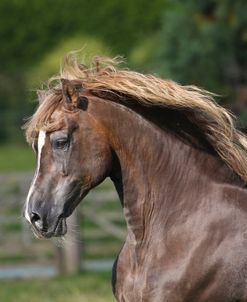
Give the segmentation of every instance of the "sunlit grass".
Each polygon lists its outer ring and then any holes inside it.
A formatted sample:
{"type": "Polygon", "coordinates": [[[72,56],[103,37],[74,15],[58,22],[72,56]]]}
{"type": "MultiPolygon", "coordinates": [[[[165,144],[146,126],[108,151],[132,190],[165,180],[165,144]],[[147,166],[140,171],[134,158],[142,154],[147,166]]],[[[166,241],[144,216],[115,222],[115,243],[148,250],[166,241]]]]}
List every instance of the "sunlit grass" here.
{"type": "Polygon", "coordinates": [[[35,166],[35,156],[32,150],[32,148],[27,145],[20,145],[8,144],[6,145],[0,145],[0,173],[4,172],[17,171],[21,171],[34,170],[35,166]]]}
{"type": "Polygon", "coordinates": [[[27,280],[1,281],[0,293],[1,301],[8,302],[61,302],[114,302],[111,286],[111,273],[87,273],[89,272],[71,277],[61,277],[50,279],[43,279],[37,280],[35,279],[27,280]]]}

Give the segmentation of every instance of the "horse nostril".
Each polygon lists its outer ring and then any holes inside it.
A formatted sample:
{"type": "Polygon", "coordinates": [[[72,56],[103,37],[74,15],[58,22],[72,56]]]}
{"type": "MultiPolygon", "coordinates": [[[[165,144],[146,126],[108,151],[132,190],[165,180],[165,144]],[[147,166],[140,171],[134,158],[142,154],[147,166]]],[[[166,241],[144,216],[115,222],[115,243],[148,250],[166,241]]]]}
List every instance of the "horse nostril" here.
{"type": "Polygon", "coordinates": [[[37,213],[33,212],[31,214],[31,222],[33,223],[38,222],[41,218],[37,213]]]}
{"type": "Polygon", "coordinates": [[[42,231],[46,231],[46,227],[44,223],[44,217],[43,217],[39,214],[36,212],[31,212],[31,222],[34,227],[38,230],[44,232],[42,231]]]}

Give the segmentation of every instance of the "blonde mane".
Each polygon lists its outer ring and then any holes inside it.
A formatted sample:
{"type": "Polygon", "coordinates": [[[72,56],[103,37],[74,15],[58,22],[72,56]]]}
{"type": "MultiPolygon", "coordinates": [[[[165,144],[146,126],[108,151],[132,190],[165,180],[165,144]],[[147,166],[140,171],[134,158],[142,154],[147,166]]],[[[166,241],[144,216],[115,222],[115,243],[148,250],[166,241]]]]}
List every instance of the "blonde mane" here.
{"type": "Polygon", "coordinates": [[[52,113],[62,101],[61,79],[75,80],[80,81],[86,90],[102,93],[116,93],[116,97],[120,95],[126,95],[128,99],[152,106],[161,106],[176,109],[182,109],[188,113],[187,118],[204,133],[205,137],[225,163],[234,171],[247,183],[247,142],[246,138],[242,133],[238,132],[234,125],[234,117],[225,109],[220,106],[214,101],[213,94],[209,92],[194,86],[183,86],[171,81],[161,79],[152,75],[146,75],[125,69],[117,68],[121,61],[119,57],[113,59],[96,57],[92,62],[90,67],[78,63],[76,56],[69,54],[66,59],[60,75],[49,80],[47,90],[43,91],[37,111],[25,126],[27,139],[30,143],[33,139],[33,133],[38,131],[42,128],[51,127],[55,128],[57,125],[51,124],[49,120],[52,113]]]}

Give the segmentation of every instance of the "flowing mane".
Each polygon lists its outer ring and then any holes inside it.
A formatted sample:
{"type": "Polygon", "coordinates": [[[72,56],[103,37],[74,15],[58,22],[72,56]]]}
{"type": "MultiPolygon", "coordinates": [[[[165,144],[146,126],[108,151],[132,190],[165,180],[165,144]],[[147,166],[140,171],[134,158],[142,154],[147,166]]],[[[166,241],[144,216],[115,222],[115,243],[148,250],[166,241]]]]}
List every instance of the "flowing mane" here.
{"type": "Polygon", "coordinates": [[[90,67],[78,63],[77,59],[75,55],[68,55],[59,76],[51,78],[48,83],[48,89],[41,92],[39,96],[40,104],[37,110],[30,120],[25,125],[27,141],[32,142],[34,138],[33,134],[43,128],[50,129],[56,125],[50,123],[50,117],[53,112],[62,101],[61,79],[75,80],[81,82],[84,88],[92,92],[92,94],[110,94],[121,100],[121,97],[125,96],[130,100],[151,106],[160,106],[177,110],[183,110],[190,121],[204,133],[206,139],[212,146],[225,163],[247,183],[247,138],[234,127],[234,118],[228,111],[217,104],[214,100],[214,94],[194,86],[183,86],[169,80],[164,80],[152,75],[146,75],[126,69],[117,68],[121,61],[119,57],[113,59],[96,57],[93,61],[90,67]]]}

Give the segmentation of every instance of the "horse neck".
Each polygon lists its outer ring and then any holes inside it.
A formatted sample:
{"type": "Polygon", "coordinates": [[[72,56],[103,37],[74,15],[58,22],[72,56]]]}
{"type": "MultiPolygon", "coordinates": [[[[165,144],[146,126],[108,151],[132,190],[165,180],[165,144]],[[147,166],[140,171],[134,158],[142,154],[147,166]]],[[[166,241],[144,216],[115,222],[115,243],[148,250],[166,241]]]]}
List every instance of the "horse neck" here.
{"type": "MultiPolygon", "coordinates": [[[[191,199],[192,194],[194,201],[200,194],[207,194],[209,184],[213,182],[214,171],[218,169],[218,177],[217,181],[225,176],[225,166],[216,158],[204,152],[197,150],[174,137],[173,135],[161,129],[134,111],[125,106],[108,101],[98,100],[94,112],[104,125],[114,154],[114,162],[111,177],[119,194],[123,207],[128,230],[128,235],[134,243],[142,242],[146,236],[151,236],[148,225],[153,224],[152,228],[152,232],[154,232],[155,225],[165,224],[166,217],[177,208],[179,203],[182,204],[186,198],[191,199]]],[[[196,201],[198,206],[199,200],[196,201]]]]}

